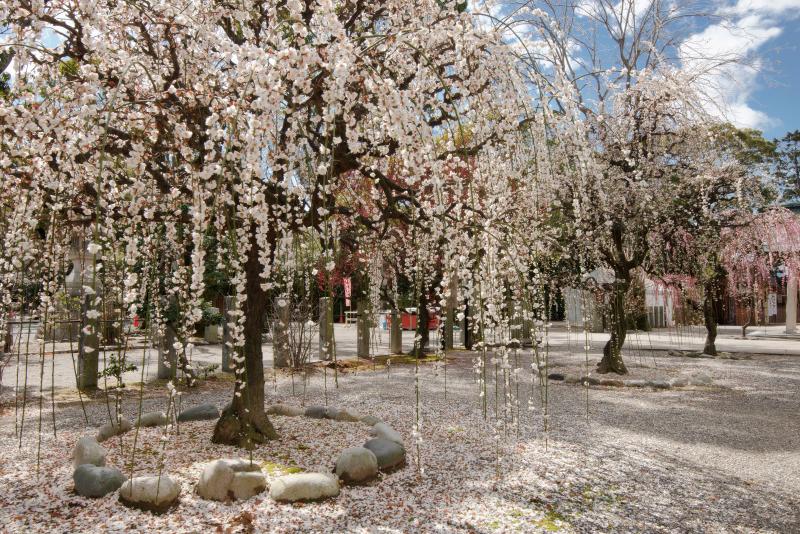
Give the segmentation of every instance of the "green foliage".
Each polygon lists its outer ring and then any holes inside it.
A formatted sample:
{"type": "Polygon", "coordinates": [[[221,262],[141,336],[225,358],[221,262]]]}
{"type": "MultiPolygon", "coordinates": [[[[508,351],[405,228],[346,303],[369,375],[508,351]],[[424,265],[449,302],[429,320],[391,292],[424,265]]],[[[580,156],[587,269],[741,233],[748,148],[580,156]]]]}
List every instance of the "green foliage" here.
{"type": "Polygon", "coordinates": [[[796,130],[788,133],[783,137],[775,140],[776,146],[776,164],[775,171],[776,177],[783,199],[797,201],[800,197],[800,130],[796,130]]]}
{"type": "Polygon", "coordinates": [[[126,372],[136,371],[138,369],[136,365],[127,363],[124,358],[120,358],[112,354],[104,370],[98,372],[98,378],[116,378],[123,388],[122,375],[126,372]]]}
{"type": "Polygon", "coordinates": [[[78,77],[77,76],[79,73],[79,64],[75,60],[70,58],[61,62],[59,65],[59,70],[60,74],[68,78],[78,77]]]}

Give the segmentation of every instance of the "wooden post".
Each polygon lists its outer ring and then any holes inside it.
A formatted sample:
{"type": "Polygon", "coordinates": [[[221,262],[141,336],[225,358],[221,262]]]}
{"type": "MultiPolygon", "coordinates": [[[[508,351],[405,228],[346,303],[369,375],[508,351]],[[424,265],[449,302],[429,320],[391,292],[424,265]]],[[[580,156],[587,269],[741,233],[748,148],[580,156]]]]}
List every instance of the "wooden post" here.
{"type": "Polygon", "coordinates": [[[371,325],[369,303],[366,299],[362,299],[357,302],[357,357],[362,358],[368,358],[370,355],[370,331],[371,325]]]}
{"type": "Polygon", "coordinates": [[[176,340],[174,330],[168,323],[165,327],[164,334],[161,339],[159,347],[157,377],[160,379],[172,379],[176,377],[177,367],[177,353],[174,345],[176,340]]]}
{"type": "Polygon", "coordinates": [[[99,319],[88,319],[87,313],[91,305],[91,296],[87,295],[84,299],[81,311],[81,327],[78,344],[78,375],[77,386],[79,390],[93,389],[97,387],[98,376],[99,332],[98,334],[99,323],[99,319]],[[87,328],[90,332],[86,333],[87,328]]]}
{"type": "Polygon", "coordinates": [[[319,360],[328,361],[333,358],[334,348],[334,336],[333,313],[331,297],[320,297],[319,302],[319,360]]]}
{"type": "Polygon", "coordinates": [[[390,336],[390,354],[402,354],[402,333],[400,313],[397,309],[393,309],[391,313],[390,336]]]}
{"type": "Polygon", "coordinates": [[[798,285],[797,273],[791,273],[790,277],[787,283],[786,316],[786,328],[785,330],[787,334],[795,333],[796,329],[797,317],[798,285]]]}
{"type": "Polygon", "coordinates": [[[289,334],[290,320],[291,320],[289,303],[280,298],[275,311],[276,320],[273,326],[273,366],[276,368],[285,368],[290,367],[292,359],[290,353],[289,334]],[[283,302],[282,307],[279,302],[283,302]]]}

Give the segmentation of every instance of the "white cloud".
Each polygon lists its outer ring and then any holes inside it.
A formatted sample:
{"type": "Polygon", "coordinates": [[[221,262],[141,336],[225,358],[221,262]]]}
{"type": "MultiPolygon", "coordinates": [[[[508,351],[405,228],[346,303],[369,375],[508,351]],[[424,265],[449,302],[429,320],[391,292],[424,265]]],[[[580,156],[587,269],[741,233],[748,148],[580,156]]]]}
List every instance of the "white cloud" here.
{"type": "Polygon", "coordinates": [[[764,129],[777,124],[777,120],[751,106],[752,95],[759,88],[759,71],[762,64],[757,55],[764,45],[781,34],[785,24],[792,19],[800,17],[800,0],[738,0],[738,2],[719,8],[719,14],[726,20],[711,25],[684,41],[680,47],[680,55],[683,65],[698,75],[698,85],[710,97],[709,109],[738,126],[764,129]]]}

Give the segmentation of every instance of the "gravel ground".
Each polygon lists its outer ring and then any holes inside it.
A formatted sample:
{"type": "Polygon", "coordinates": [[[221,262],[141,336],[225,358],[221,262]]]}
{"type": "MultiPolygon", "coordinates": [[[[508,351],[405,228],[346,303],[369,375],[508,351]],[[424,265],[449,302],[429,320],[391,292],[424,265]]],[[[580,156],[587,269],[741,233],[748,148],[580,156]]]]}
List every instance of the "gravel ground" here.
{"type": "MultiPolygon", "coordinates": [[[[414,366],[394,364],[391,368],[340,374],[338,390],[328,373],[327,402],[383,418],[406,437],[409,465],[366,486],[344,488],[337,499],[320,503],[278,505],[263,495],[235,505],[200,500],[192,490],[205,461],[238,455],[234,449],[209,444],[213,421],[183,424],[161,453],[158,431],[146,428],[138,437],[136,473],[153,475],[162,456],[166,470],[183,484],[180,507],[162,516],[123,508],[113,495],[97,500],[83,499],[72,492],[70,452],[78,437],[107,419],[106,404],[95,400],[88,405],[89,426],[78,404],[62,396],[56,407],[57,437],[53,437],[49,401],[44,402],[39,478],[35,475],[38,441],[38,398],[28,405],[21,449],[14,435],[14,407],[7,405],[0,418],[0,532],[17,532],[307,532],[800,532],[800,356],[752,355],[748,360],[695,360],[646,351],[641,360],[631,354],[629,364],[644,375],[706,372],[715,379],[712,387],[668,390],[593,387],[588,390],[589,414],[586,418],[586,388],[551,381],[547,389],[548,432],[543,432],[544,412],[537,384],[529,412],[530,373],[521,373],[521,417],[518,425],[504,415],[502,385],[497,394],[499,419],[495,419],[494,376],[488,382],[485,419],[472,368],[473,354],[453,352],[446,368],[447,392],[445,400],[445,368],[438,363],[419,367],[422,428],[418,454],[412,435],[415,412],[414,366]]],[[[254,459],[277,469],[295,465],[310,471],[331,469],[339,449],[360,444],[369,436],[365,425],[298,418],[273,417],[282,439],[254,450],[254,459]]],[[[231,386],[228,380],[212,380],[181,398],[183,407],[210,401],[222,407],[229,399],[231,386]]],[[[134,436],[132,432],[110,442],[108,463],[127,470],[134,436]]],[[[268,400],[300,405],[304,398],[292,395],[289,377],[279,377],[276,388],[268,383],[268,400]]],[[[324,404],[324,378],[320,373],[310,377],[305,404],[324,404]]],[[[167,391],[162,386],[146,391],[145,410],[163,409],[167,391]]],[[[552,367],[578,366],[583,356],[554,352],[549,356],[552,367]]],[[[132,420],[138,403],[130,391],[122,411],[132,420]]]]}

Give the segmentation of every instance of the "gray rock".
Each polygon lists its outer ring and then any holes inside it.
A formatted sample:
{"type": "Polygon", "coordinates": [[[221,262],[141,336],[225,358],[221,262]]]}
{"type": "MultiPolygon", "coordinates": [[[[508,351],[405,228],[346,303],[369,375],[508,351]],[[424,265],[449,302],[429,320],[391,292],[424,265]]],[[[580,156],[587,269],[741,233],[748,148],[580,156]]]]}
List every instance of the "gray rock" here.
{"type": "Polygon", "coordinates": [[[183,411],[178,415],[177,419],[179,422],[213,420],[217,419],[221,416],[219,410],[216,406],[209,404],[204,404],[189,408],[183,411]]]}
{"type": "MultiPolygon", "coordinates": [[[[255,472],[261,475],[262,481],[264,476],[260,472],[260,467],[246,460],[240,459],[220,459],[212,462],[205,467],[201,475],[197,485],[197,493],[202,497],[206,499],[221,501],[228,500],[231,496],[232,485],[237,474],[243,472],[255,472]]],[[[265,480],[263,486],[266,487],[265,480]]]]}
{"type": "Polygon", "coordinates": [[[341,409],[343,410],[339,410],[335,417],[331,418],[339,422],[358,422],[362,420],[362,415],[353,413],[345,409],[341,409]]]}
{"type": "Polygon", "coordinates": [[[599,381],[599,385],[603,386],[618,387],[624,387],[624,381],[620,379],[608,378],[601,378],[599,381]]]}
{"type": "Polygon", "coordinates": [[[163,412],[152,412],[150,413],[146,413],[141,416],[138,421],[138,426],[143,427],[152,427],[163,426],[167,424],[167,415],[163,412]]]}
{"type": "Polygon", "coordinates": [[[565,380],[565,375],[562,373],[553,372],[548,374],[548,379],[557,381],[561,381],[565,380]]]}
{"type": "Polygon", "coordinates": [[[627,387],[645,387],[649,384],[646,380],[636,379],[632,379],[628,380],[624,380],[624,385],[627,387]]]}
{"type": "Polygon", "coordinates": [[[339,484],[336,475],[322,473],[301,473],[281,476],[271,483],[270,496],[273,500],[284,502],[307,501],[314,501],[337,496],[339,492],[339,484]]]}
{"type": "Polygon", "coordinates": [[[390,470],[403,465],[405,461],[406,452],[403,446],[395,442],[381,438],[372,438],[364,444],[364,448],[368,449],[375,455],[379,469],[382,471],[390,470]]]}
{"type": "Polygon", "coordinates": [[[685,377],[677,377],[670,380],[672,387],[684,387],[688,385],[688,379],[685,377]]]}
{"type": "Polygon", "coordinates": [[[98,429],[97,440],[98,442],[102,442],[112,437],[128,432],[132,427],[131,423],[125,419],[121,419],[119,423],[114,422],[105,424],[98,429]]]}
{"type": "Polygon", "coordinates": [[[365,415],[360,418],[360,422],[361,422],[370,426],[374,426],[376,424],[381,422],[382,421],[378,418],[374,416],[370,415],[365,415]]]}
{"type": "Polygon", "coordinates": [[[299,407],[281,404],[274,404],[267,407],[265,411],[267,415],[278,415],[292,417],[301,416],[305,413],[304,409],[299,407]]]}
{"type": "Polygon", "coordinates": [[[104,466],[107,453],[106,449],[99,444],[96,439],[90,436],[83,436],[78,441],[73,452],[73,465],[76,469],[79,465],[90,464],[96,466],[104,466]]]}
{"type": "Polygon", "coordinates": [[[265,475],[261,472],[236,472],[230,485],[229,490],[235,500],[245,500],[250,498],[265,491],[267,487],[265,475]]]}
{"type": "Polygon", "coordinates": [[[390,441],[393,441],[403,446],[403,440],[401,435],[389,425],[383,422],[379,422],[373,426],[371,433],[376,437],[386,439],[390,441]]]}
{"type": "Polygon", "coordinates": [[[567,374],[564,379],[565,383],[573,384],[577,384],[581,381],[579,376],[577,375],[571,374],[567,374]]]}
{"type": "Polygon", "coordinates": [[[304,415],[311,418],[322,419],[327,417],[328,409],[323,406],[310,406],[305,409],[304,415]]]}
{"type": "Polygon", "coordinates": [[[671,385],[668,381],[664,380],[652,380],[647,382],[648,386],[657,389],[670,389],[671,385]]]}
{"type": "Polygon", "coordinates": [[[710,385],[713,381],[712,377],[708,374],[704,372],[699,372],[692,374],[689,378],[689,385],[710,385]]]}
{"type": "Polygon", "coordinates": [[[127,506],[159,513],[167,510],[176,504],[181,490],[180,485],[167,475],[159,476],[147,476],[135,477],[131,480],[126,480],[118,491],[120,501],[127,506]]]}
{"type": "Polygon", "coordinates": [[[118,469],[109,467],[100,467],[89,464],[78,465],[73,474],[73,479],[75,486],[75,490],[80,496],[96,498],[104,496],[119,489],[125,481],[125,477],[118,469]]]}
{"type": "Polygon", "coordinates": [[[336,462],[335,469],[336,474],[343,482],[350,483],[356,483],[368,481],[377,476],[378,470],[378,464],[376,456],[372,451],[363,447],[353,447],[342,450],[336,462]]]}

